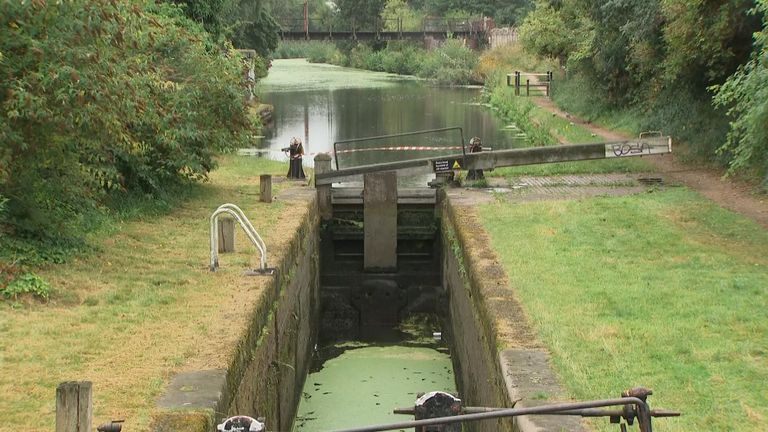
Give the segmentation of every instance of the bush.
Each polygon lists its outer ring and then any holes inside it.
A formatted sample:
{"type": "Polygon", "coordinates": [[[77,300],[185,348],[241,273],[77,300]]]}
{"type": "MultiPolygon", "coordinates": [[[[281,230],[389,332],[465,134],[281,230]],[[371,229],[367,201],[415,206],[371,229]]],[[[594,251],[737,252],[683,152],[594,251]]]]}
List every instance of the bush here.
{"type": "Polygon", "coordinates": [[[381,69],[387,72],[404,75],[415,75],[421,67],[421,63],[420,58],[426,54],[425,50],[418,49],[410,44],[396,43],[390,42],[386,50],[380,51],[381,55],[381,69]]]}
{"type": "Polygon", "coordinates": [[[320,63],[341,64],[345,62],[345,57],[337,47],[333,43],[318,41],[291,41],[287,42],[281,42],[276,50],[273,54],[273,58],[304,58],[313,63],[320,63]]]}
{"type": "Polygon", "coordinates": [[[149,1],[75,0],[67,2],[0,2],[0,90],[0,194],[8,199],[0,224],[7,234],[26,240],[9,244],[81,244],[85,235],[99,220],[107,195],[138,192],[155,196],[169,186],[204,180],[214,165],[214,154],[246,142],[251,126],[243,99],[241,62],[237,56],[225,56],[199,25],[186,18],[177,6],[149,1]]]}
{"type": "Polygon", "coordinates": [[[46,301],[50,298],[52,291],[50,284],[38,276],[33,273],[25,273],[3,286],[2,281],[0,281],[0,296],[7,300],[18,300],[19,296],[30,295],[35,298],[46,301]]]}
{"type": "Polygon", "coordinates": [[[448,39],[440,48],[428,53],[417,76],[434,79],[437,83],[444,84],[468,84],[480,82],[474,71],[478,61],[477,55],[470,49],[464,46],[461,41],[453,39],[448,39]]]}
{"type": "Polygon", "coordinates": [[[730,171],[752,171],[763,177],[763,186],[768,189],[768,132],[765,127],[768,123],[768,1],[760,0],[756,10],[763,14],[763,30],[755,34],[755,49],[752,59],[742,67],[721,86],[712,88],[717,94],[715,101],[718,106],[728,108],[728,114],[732,120],[725,144],[719,150],[719,154],[728,155],[730,171]]]}

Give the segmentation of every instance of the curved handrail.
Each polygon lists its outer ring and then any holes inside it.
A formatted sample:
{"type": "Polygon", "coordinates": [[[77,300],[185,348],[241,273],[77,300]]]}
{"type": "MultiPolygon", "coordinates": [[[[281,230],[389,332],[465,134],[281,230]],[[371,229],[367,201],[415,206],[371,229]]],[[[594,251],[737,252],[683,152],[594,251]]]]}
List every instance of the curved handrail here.
{"type": "Polygon", "coordinates": [[[231,203],[227,203],[218,207],[211,216],[210,221],[210,237],[211,255],[210,270],[215,271],[219,267],[218,250],[219,240],[217,226],[217,222],[220,215],[225,213],[229,214],[235,218],[243,229],[249,239],[260,252],[260,270],[265,270],[267,265],[266,258],[267,250],[266,245],[253,226],[250,221],[239,207],[231,203]]]}

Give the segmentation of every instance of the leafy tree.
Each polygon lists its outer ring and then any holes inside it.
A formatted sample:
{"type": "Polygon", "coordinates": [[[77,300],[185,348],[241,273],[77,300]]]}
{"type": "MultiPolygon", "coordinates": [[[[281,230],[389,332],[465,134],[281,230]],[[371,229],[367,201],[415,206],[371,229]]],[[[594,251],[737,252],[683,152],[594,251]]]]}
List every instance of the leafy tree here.
{"type": "Polygon", "coordinates": [[[763,16],[763,26],[761,31],[754,33],[754,53],[749,61],[738,69],[722,86],[715,86],[716,95],[715,102],[718,106],[729,107],[728,114],[733,119],[726,143],[719,151],[733,155],[730,164],[731,172],[740,171],[756,170],[765,176],[763,183],[768,188],[768,119],[768,0],[758,0],[754,14],[763,16]]]}
{"type": "Polygon", "coordinates": [[[338,0],[335,2],[341,17],[348,22],[354,22],[358,28],[365,27],[372,27],[378,20],[387,0],[338,0]]]}
{"type": "Polygon", "coordinates": [[[591,21],[577,14],[575,9],[552,4],[548,1],[538,1],[534,11],[528,15],[519,30],[520,39],[528,50],[542,56],[557,59],[563,67],[569,58],[574,57],[578,59],[589,57],[591,53],[592,43],[594,39],[594,26],[591,21]]]}
{"type": "Polygon", "coordinates": [[[381,13],[381,17],[384,21],[384,25],[387,30],[399,30],[397,22],[401,23],[402,30],[407,31],[411,31],[420,30],[424,16],[410,7],[405,0],[387,0],[385,7],[381,13]]]}
{"type": "Polygon", "coordinates": [[[262,57],[266,57],[277,48],[280,26],[260,1],[246,0],[233,0],[228,10],[224,16],[224,21],[226,25],[225,35],[229,37],[236,48],[255,49],[262,57]]]}
{"type": "Polygon", "coordinates": [[[533,8],[533,0],[479,0],[475,1],[467,0],[424,0],[424,9],[431,14],[438,15],[443,15],[452,10],[463,10],[473,15],[479,15],[493,17],[500,25],[513,25],[521,23],[523,17],[533,8]]]}
{"type": "Polygon", "coordinates": [[[217,38],[222,34],[225,26],[224,17],[226,13],[231,7],[232,0],[171,0],[173,3],[182,5],[187,16],[194,21],[201,23],[208,32],[212,34],[217,38]]]}
{"type": "Polygon", "coordinates": [[[0,2],[0,9],[0,119],[0,195],[7,197],[7,211],[0,223],[12,236],[60,241],[81,239],[90,226],[90,216],[98,211],[109,194],[138,193],[160,196],[167,187],[204,179],[215,164],[213,157],[217,152],[245,142],[251,124],[247,116],[242,97],[240,60],[222,55],[202,28],[185,17],[177,6],[149,1],[105,0],[74,0],[66,2],[0,2]]]}
{"type": "Polygon", "coordinates": [[[667,57],[664,62],[665,70],[668,80],[682,79],[693,80],[703,86],[721,83],[749,58],[753,33],[760,29],[760,20],[756,15],[747,13],[755,4],[755,0],[726,0],[714,1],[692,0],[664,0],[663,5],[665,24],[664,29],[667,57]]]}

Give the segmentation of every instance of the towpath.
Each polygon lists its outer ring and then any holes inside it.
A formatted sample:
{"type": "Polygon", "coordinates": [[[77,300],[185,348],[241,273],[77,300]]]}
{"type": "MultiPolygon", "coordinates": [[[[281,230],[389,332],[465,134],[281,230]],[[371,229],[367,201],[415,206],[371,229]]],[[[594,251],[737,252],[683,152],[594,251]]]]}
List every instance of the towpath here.
{"type": "MultiPolygon", "coordinates": [[[[721,170],[691,166],[678,161],[676,155],[671,156],[651,157],[647,159],[656,169],[660,173],[695,190],[723,207],[741,214],[754,220],[764,227],[768,228],[768,195],[759,195],[753,192],[754,187],[746,183],[730,178],[726,178],[721,170]]],[[[537,98],[532,101],[542,108],[560,117],[564,118],[589,130],[596,135],[608,140],[620,140],[630,138],[626,134],[598,126],[567,113],[557,107],[551,99],[537,98]]]]}

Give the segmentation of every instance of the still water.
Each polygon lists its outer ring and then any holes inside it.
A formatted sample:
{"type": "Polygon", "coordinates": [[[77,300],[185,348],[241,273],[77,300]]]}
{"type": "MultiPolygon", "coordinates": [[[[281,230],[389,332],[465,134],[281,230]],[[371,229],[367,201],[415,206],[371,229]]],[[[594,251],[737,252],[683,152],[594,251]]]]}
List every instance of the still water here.
{"type": "MultiPolygon", "coordinates": [[[[481,104],[481,89],[461,87],[451,88],[431,86],[422,80],[383,73],[364,71],[291,59],[274,61],[268,76],[259,85],[258,94],[263,102],[274,105],[275,109],[272,122],[264,131],[265,136],[257,147],[270,150],[270,158],[287,160],[281,149],[288,146],[291,137],[300,137],[309,156],[303,159],[306,166],[312,166],[312,154],[320,152],[334,153],[334,142],[353,139],[434,129],[462,127],[464,145],[473,136],[481,136],[485,148],[502,149],[520,146],[516,128],[501,122],[488,107],[481,104]]],[[[462,136],[458,129],[434,134],[340,144],[339,150],[367,149],[366,151],[338,153],[338,163],[340,168],[371,163],[461,153],[462,136]],[[428,146],[428,150],[392,150],[401,146],[428,146]]]]}

